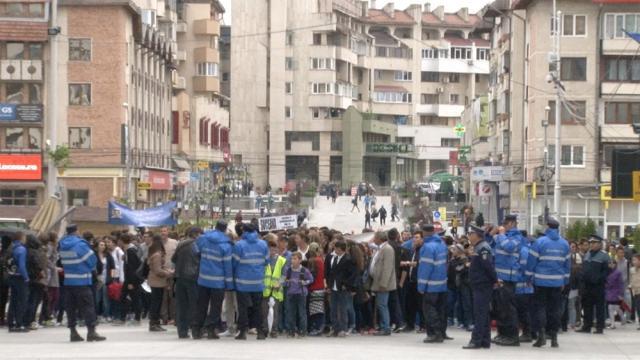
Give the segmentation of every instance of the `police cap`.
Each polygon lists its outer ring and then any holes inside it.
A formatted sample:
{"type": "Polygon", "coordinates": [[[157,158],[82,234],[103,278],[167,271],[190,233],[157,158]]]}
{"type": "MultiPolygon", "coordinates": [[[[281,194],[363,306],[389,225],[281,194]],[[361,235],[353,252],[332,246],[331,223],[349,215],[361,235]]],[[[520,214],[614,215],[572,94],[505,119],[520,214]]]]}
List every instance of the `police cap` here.
{"type": "Polygon", "coordinates": [[[78,226],[75,224],[71,224],[66,227],[66,233],[68,234],[72,234],[78,231],[78,226]]]}
{"type": "Polygon", "coordinates": [[[589,242],[602,242],[604,239],[598,235],[596,234],[591,234],[589,237],[589,242]]]}
{"type": "Polygon", "coordinates": [[[483,238],[484,238],[485,234],[485,232],[482,228],[472,224],[470,225],[469,226],[469,232],[474,233],[478,235],[483,238]]]}
{"type": "Polygon", "coordinates": [[[422,231],[427,232],[434,232],[435,230],[435,228],[433,224],[427,224],[422,226],[422,231]]]}
{"type": "Polygon", "coordinates": [[[554,229],[558,229],[560,225],[559,221],[553,217],[549,216],[547,220],[547,226],[550,228],[554,229]]]}

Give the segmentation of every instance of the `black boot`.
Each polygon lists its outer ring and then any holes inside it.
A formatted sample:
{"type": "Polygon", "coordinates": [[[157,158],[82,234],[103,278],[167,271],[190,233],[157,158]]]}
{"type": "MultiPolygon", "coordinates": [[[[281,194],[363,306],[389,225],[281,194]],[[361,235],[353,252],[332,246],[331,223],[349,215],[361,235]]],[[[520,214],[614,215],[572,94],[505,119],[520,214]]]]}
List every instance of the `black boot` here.
{"type": "Polygon", "coordinates": [[[544,328],[543,330],[542,328],[538,334],[538,337],[536,341],[533,345],[535,347],[542,347],[546,345],[546,336],[544,328]]]}
{"type": "Polygon", "coordinates": [[[194,340],[198,340],[202,339],[202,330],[199,328],[193,328],[192,331],[192,337],[194,340]]]}
{"type": "Polygon", "coordinates": [[[150,332],[163,332],[167,330],[160,325],[161,324],[155,323],[154,324],[150,324],[149,329],[150,332]]]}
{"type": "Polygon", "coordinates": [[[239,334],[235,337],[235,340],[245,340],[247,339],[246,334],[246,330],[240,330],[239,334]]]}
{"type": "Polygon", "coordinates": [[[96,332],[95,328],[89,328],[87,336],[87,341],[90,342],[97,342],[106,340],[106,337],[101,336],[96,332]]]}
{"type": "Polygon", "coordinates": [[[553,333],[552,335],[551,333],[551,347],[554,348],[558,348],[559,346],[557,338],[557,333],[553,333]]]}
{"type": "Polygon", "coordinates": [[[264,340],[266,339],[266,335],[264,331],[258,330],[257,336],[257,340],[264,340]]]}
{"type": "Polygon", "coordinates": [[[216,330],[214,329],[209,329],[207,333],[207,339],[214,340],[218,340],[219,338],[219,337],[216,330]]]}
{"type": "Polygon", "coordinates": [[[85,340],[80,336],[75,327],[71,328],[70,329],[70,341],[73,342],[81,342],[85,340]]]}
{"type": "Polygon", "coordinates": [[[521,343],[530,343],[533,341],[532,338],[531,333],[527,331],[525,331],[521,334],[523,335],[520,335],[519,340],[521,343]]]}

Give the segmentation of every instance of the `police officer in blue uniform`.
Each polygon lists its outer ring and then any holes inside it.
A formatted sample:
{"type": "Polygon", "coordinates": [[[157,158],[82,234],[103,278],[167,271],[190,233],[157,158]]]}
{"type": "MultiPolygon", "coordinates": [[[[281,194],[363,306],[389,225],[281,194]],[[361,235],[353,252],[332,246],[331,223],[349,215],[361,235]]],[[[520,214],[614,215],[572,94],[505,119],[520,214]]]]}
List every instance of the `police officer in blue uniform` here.
{"type": "Polygon", "coordinates": [[[470,224],[470,231],[468,235],[471,245],[474,246],[474,254],[471,258],[469,274],[469,279],[473,295],[474,328],[470,342],[462,349],[475,349],[490,348],[491,342],[491,334],[489,312],[493,288],[497,281],[497,278],[494,266],[494,260],[490,246],[485,240],[485,232],[480,228],[470,224]]]}
{"type": "Polygon", "coordinates": [[[545,235],[536,240],[531,246],[527,260],[527,275],[532,276],[532,281],[535,288],[534,295],[535,320],[534,324],[538,335],[533,347],[541,347],[546,345],[547,338],[545,333],[548,328],[552,347],[558,347],[557,334],[560,324],[562,305],[562,289],[569,284],[571,264],[571,255],[569,243],[559,235],[559,222],[555,219],[550,217],[547,221],[547,228],[545,235]]]}
{"type": "Polygon", "coordinates": [[[77,235],[78,230],[76,225],[69,225],[66,229],[67,235],[60,240],[59,247],[59,255],[64,271],[64,281],[65,303],[68,320],[68,326],[70,330],[70,341],[74,342],[85,341],[78,333],[76,329],[76,318],[78,313],[82,315],[88,330],[87,341],[102,341],[107,339],[96,332],[96,326],[97,322],[95,309],[94,298],[92,290],[92,273],[96,268],[97,258],[90,246],[85,240],[77,235]]]}
{"type": "Polygon", "coordinates": [[[605,283],[609,272],[608,265],[610,258],[608,254],[602,250],[603,239],[597,235],[591,235],[589,241],[590,250],[585,255],[582,266],[582,280],[584,284],[584,296],[582,296],[582,301],[584,316],[583,327],[576,332],[587,333],[591,333],[591,329],[593,325],[593,320],[594,308],[596,315],[596,327],[595,334],[603,334],[605,322],[605,283]]]}
{"type": "Polygon", "coordinates": [[[503,227],[499,230],[500,234],[496,235],[495,240],[495,267],[500,287],[496,290],[498,295],[496,301],[498,308],[497,315],[498,336],[492,341],[498,345],[509,346],[519,346],[517,310],[515,295],[517,283],[519,279],[520,267],[519,260],[521,247],[523,243],[522,234],[517,228],[517,217],[514,215],[507,215],[504,220],[503,227]]]}
{"type": "Polygon", "coordinates": [[[532,308],[534,288],[530,276],[526,273],[527,260],[529,255],[530,245],[530,240],[525,231],[521,231],[523,238],[523,244],[520,253],[520,263],[519,280],[516,286],[516,305],[519,324],[522,332],[519,338],[520,343],[530,343],[533,341],[532,334],[532,329],[531,325],[534,314],[534,312],[532,308]]]}
{"type": "Polygon", "coordinates": [[[446,334],[447,320],[446,314],[447,294],[447,264],[448,250],[439,235],[434,234],[434,225],[424,225],[423,230],[424,244],[421,248],[418,269],[418,292],[423,296],[423,310],[426,321],[427,337],[423,343],[441,343],[447,338],[446,334]]]}

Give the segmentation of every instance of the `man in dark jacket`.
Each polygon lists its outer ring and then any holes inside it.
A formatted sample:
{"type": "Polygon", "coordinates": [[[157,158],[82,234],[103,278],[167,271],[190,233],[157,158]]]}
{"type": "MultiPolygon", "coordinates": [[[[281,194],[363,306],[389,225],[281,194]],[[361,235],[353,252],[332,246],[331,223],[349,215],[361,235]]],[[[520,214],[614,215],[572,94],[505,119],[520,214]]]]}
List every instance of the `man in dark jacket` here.
{"type": "Polygon", "coordinates": [[[45,298],[46,294],[45,290],[47,277],[47,259],[46,250],[35,235],[29,234],[27,237],[26,248],[27,246],[27,271],[29,275],[29,294],[27,308],[24,321],[25,326],[30,326],[33,331],[38,328],[36,321],[35,323],[37,309],[39,305],[45,298]]]}
{"type": "Polygon", "coordinates": [[[334,244],[335,252],[327,257],[325,263],[325,275],[328,291],[330,292],[331,316],[333,328],[333,332],[329,336],[345,337],[348,324],[348,304],[352,299],[351,293],[354,289],[355,279],[357,275],[356,266],[353,260],[346,252],[346,244],[343,240],[339,240],[334,244]]]}
{"type": "Polygon", "coordinates": [[[6,251],[10,252],[9,264],[2,264],[8,266],[7,270],[8,284],[10,288],[10,300],[7,324],[8,322],[9,332],[28,332],[29,328],[24,323],[24,318],[28,297],[28,291],[29,277],[27,269],[27,251],[24,245],[26,241],[26,237],[24,233],[20,232],[15,232],[11,246],[6,251]]]}
{"type": "Polygon", "coordinates": [[[187,232],[187,237],[179,243],[171,260],[175,267],[175,275],[176,280],[175,285],[176,315],[176,323],[179,339],[190,338],[188,333],[191,322],[191,315],[197,303],[197,281],[199,270],[199,257],[194,253],[193,245],[202,232],[201,228],[195,227],[191,227],[187,232]]]}
{"type": "Polygon", "coordinates": [[[591,328],[593,324],[593,319],[594,307],[596,314],[596,334],[603,334],[605,322],[605,284],[609,271],[608,264],[610,260],[609,256],[606,252],[602,251],[602,243],[603,239],[597,235],[591,235],[589,241],[590,247],[590,251],[586,253],[582,267],[582,279],[584,283],[584,295],[582,299],[583,304],[584,316],[583,327],[576,332],[591,333],[591,328]]]}
{"type": "Polygon", "coordinates": [[[119,322],[114,322],[114,325],[124,325],[129,309],[133,309],[135,321],[139,325],[141,317],[141,290],[141,284],[144,280],[139,277],[138,270],[143,263],[139,256],[138,248],[133,244],[131,235],[127,233],[123,233],[120,237],[121,244],[120,247],[125,250],[124,261],[124,270],[125,278],[123,284],[121,298],[122,309],[119,322]]]}

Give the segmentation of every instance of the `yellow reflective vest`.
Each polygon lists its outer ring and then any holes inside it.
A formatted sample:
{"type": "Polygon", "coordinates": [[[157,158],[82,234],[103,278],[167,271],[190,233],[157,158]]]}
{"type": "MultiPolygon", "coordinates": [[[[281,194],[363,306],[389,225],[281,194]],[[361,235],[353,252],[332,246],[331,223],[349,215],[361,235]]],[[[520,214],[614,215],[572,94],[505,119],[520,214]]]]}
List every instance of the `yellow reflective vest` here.
{"type": "Polygon", "coordinates": [[[280,284],[281,279],[283,272],[284,267],[286,263],[286,257],[278,256],[274,267],[272,270],[270,262],[265,268],[265,271],[263,297],[266,298],[272,296],[279,301],[283,301],[284,297],[283,288],[283,284],[280,284]],[[275,287],[279,284],[279,287],[275,287]]]}

